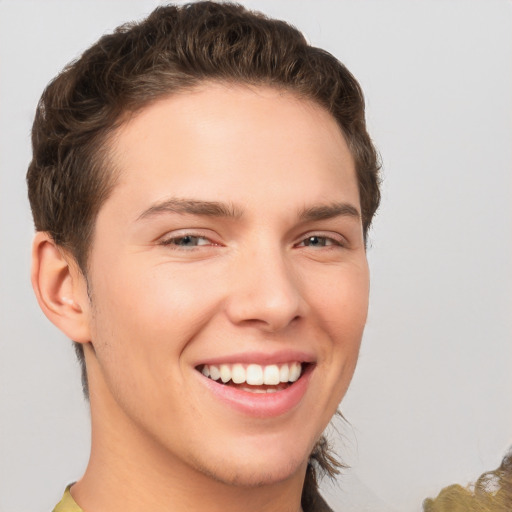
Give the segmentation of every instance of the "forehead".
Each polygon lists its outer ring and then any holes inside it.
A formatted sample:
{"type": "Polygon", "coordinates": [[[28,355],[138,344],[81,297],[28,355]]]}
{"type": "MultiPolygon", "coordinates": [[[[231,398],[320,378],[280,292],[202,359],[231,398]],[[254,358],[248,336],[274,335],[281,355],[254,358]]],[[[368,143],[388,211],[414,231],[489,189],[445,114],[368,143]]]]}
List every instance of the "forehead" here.
{"type": "MultiPolygon", "coordinates": [[[[125,193],[131,188],[139,200],[145,194],[155,199],[177,193],[183,197],[197,197],[207,200],[243,201],[252,195],[261,193],[269,199],[278,193],[284,201],[289,194],[313,196],[324,194],[330,189],[358,195],[353,160],[342,133],[332,115],[316,103],[288,91],[259,86],[207,84],[190,91],[178,93],[156,101],[143,109],[129,119],[115,132],[111,147],[111,157],[120,176],[113,196],[125,193]]],[[[133,202],[135,198],[126,196],[125,200],[133,202]]]]}

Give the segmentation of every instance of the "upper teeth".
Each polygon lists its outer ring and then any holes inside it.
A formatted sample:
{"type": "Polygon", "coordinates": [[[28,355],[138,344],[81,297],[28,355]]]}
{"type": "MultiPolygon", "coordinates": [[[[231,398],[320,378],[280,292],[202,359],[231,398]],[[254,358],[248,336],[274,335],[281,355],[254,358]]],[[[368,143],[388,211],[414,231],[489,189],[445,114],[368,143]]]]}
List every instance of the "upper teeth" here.
{"type": "Polygon", "coordinates": [[[257,364],[244,365],[239,363],[235,364],[204,365],[201,371],[205,376],[215,380],[221,380],[224,384],[231,380],[237,384],[246,383],[250,385],[276,385],[280,383],[295,382],[300,377],[302,369],[301,363],[296,362],[277,365],[275,364],[262,366],[257,364]]]}

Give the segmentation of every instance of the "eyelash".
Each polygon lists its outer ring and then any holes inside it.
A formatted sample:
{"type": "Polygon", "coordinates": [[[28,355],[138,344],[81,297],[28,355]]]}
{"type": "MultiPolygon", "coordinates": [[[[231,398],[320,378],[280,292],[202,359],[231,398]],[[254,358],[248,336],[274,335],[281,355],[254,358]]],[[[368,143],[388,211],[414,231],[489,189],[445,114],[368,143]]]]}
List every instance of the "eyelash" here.
{"type": "MultiPolygon", "coordinates": [[[[163,239],[160,241],[160,245],[169,247],[172,246],[174,250],[193,250],[203,246],[220,246],[205,236],[191,232],[163,239]],[[180,245],[179,242],[187,239],[196,239],[196,245],[180,245]],[[208,243],[197,244],[197,240],[206,240],[208,243]]],[[[327,249],[332,248],[342,248],[346,246],[346,242],[341,236],[337,237],[317,234],[311,234],[302,238],[300,242],[294,245],[294,247],[302,247],[323,248],[327,249]],[[324,244],[315,245],[311,244],[312,239],[322,240],[324,244]]]]}
{"type": "Polygon", "coordinates": [[[160,241],[160,245],[165,246],[173,246],[173,249],[178,250],[192,250],[202,246],[214,246],[218,245],[205,236],[193,233],[184,233],[184,234],[163,239],[160,241]],[[187,238],[199,240],[200,239],[208,241],[208,243],[204,244],[199,244],[190,246],[186,245],[180,245],[176,242],[182,241],[187,238]]]}
{"type": "Polygon", "coordinates": [[[346,245],[345,241],[332,236],[322,235],[316,234],[312,234],[303,238],[300,243],[295,245],[296,248],[297,246],[310,247],[331,248],[338,247],[345,247],[346,245]],[[303,245],[306,241],[310,242],[313,239],[324,240],[324,245],[303,245]]]}

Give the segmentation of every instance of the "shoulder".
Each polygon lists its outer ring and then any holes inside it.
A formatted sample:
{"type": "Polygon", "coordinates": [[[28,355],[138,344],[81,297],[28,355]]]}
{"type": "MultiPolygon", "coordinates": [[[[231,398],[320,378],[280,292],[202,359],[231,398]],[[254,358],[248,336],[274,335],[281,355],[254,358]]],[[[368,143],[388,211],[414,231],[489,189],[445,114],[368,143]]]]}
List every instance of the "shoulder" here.
{"type": "Polygon", "coordinates": [[[72,484],[71,484],[66,487],[63,497],[53,510],[53,512],[83,512],[81,508],[77,504],[72,497],[70,492],[70,488],[72,484]]]}

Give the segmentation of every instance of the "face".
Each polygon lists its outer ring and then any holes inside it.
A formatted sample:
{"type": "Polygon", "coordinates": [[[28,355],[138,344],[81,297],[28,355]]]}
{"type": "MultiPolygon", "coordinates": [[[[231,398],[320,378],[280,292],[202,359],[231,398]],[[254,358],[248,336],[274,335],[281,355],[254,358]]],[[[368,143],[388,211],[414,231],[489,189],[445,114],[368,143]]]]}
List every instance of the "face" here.
{"type": "Polygon", "coordinates": [[[248,486],[281,481],[303,469],[313,446],[335,411],[352,378],[367,312],[368,272],[361,224],[359,195],[353,161],[336,121],[318,105],[284,92],[262,87],[210,85],[157,101],[123,124],[112,141],[112,158],[121,175],[118,184],[98,214],[90,260],[89,281],[92,299],[89,321],[93,351],[87,350],[93,423],[105,425],[133,447],[151,444],[168,463],[228,483],[248,486]]]}

